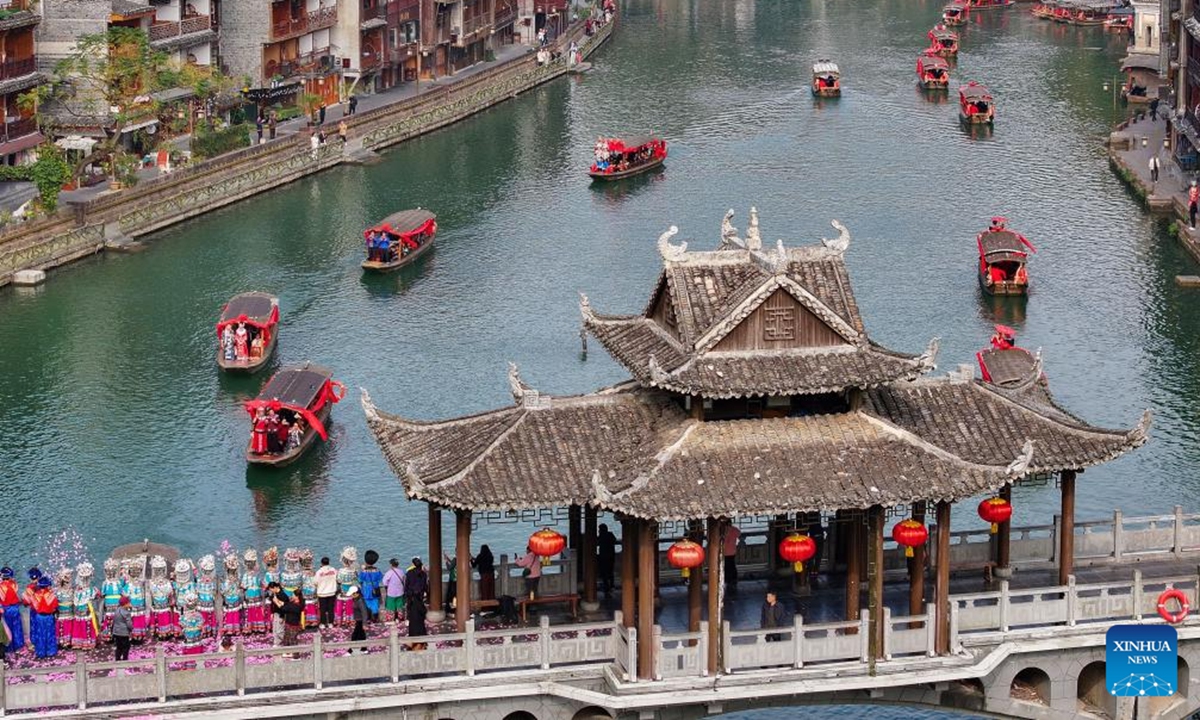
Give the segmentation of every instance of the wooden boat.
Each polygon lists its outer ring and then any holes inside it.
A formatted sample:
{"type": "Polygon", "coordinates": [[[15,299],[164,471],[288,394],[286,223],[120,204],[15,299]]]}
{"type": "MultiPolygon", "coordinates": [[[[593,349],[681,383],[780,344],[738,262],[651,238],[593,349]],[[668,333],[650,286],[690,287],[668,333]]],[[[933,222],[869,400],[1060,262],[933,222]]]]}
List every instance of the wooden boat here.
{"type": "Polygon", "coordinates": [[[1031,13],[1036,17],[1044,19],[1053,19],[1054,15],[1055,7],[1054,3],[1042,3],[1040,2],[1035,4],[1031,10],[1031,13]]]}
{"type": "Polygon", "coordinates": [[[1055,9],[1054,16],[1055,21],[1078,26],[1103,26],[1109,18],[1111,13],[1120,5],[1113,0],[1065,0],[1055,9]]]}
{"type": "Polygon", "coordinates": [[[965,4],[969,7],[972,12],[982,10],[990,10],[1007,8],[1015,4],[1015,0],[965,0],[965,4]]]}
{"type": "Polygon", "coordinates": [[[812,83],[811,87],[813,95],[819,97],[839,97],[841,93],[840,78],[840,71],[837,64],[825,59],[815,62],[812,68],[812,83]]]}
{"type": "Polygon", "coordinates": [[[379,223],[365,230],[363,234],[367,244],[367,259],[360,264],[364,270],[375,272],[390,272],[414,261],[433,247],[437,229],[436,216],[430,211],[419,208],[398,212],[388,216],[379,223]]]}
{"type": "Polygon", "coordinates": [[[979,282],[984,292],[991,295],[1026,295],[1029,286],[1026,263],[1029,252],[1036,252],[1036,248],[1022,235],[1008,229],[1004,217],[994,217],[990,227],[977,236],[979,256],[979,282]]]}
{"type": "Polygon", "coordinates": [[[267,382],[256,399],[244,403],[252,423],[252,435],[246,451],[247,463],[279,467],[295,461],[319,438],[327,439],[326,423],[330,415],[332,405],[341,400],[345,392],[345,386],[332,379],[332,370],[309,363],[283,368],[267,382]],[[303,423],[299,442],[290,446],[286,439],[286,430],[281,434],[282,421],[286,421],[288,429],[297,422],[303,423]],[[277,415],[280,422],[272,425],[269,419],[272,414],[277,415]]]}
{"type": "Polygon", "coordinates": [[[961,2],[955,2],[944,6],[942,16],[943,24],[947,26],[960,26],[966,23],[969,15],[969,10],[968,6],[961,2]]]}
{"type": "Polygon", "coordinates": [[[959,36],[957,32],[949,29],[943,25],[937,25],[926,34],[930,41],[930,45],[929,49],[944,57],[952,57],[957,55],[959,47],[959,36]]]}
{"type": "Polygon", "coordinates": [[[1120,33],[1130,33],[1133,27],[1134,16],[1132,8],[1114,8],[1109,11],[1103,23],[1104,29],[1109,32],[1120,33]]]}
{"type": "Polygon", "coordinates": [[[279,312],[278,297],[262,292],[246,292],[231,298],[224,307],[216,327],[218,346],[216,353],[217,364],[223,371],[252,373],[260,369],[268,362],[276,347],[279,312]],[[246,330],[246,343],[248,352],[240,359],[236,356],[227,359],[224,344],[228,341],[232,350],[239,325],[246,330]],[[228,340],[223,336],[228,327],[231,335],[228,340]]]}
{"type": "Polygon", "coordinates": [[[991,347],[976,353],[983,381],[1007,389],[1017,389],[1038,382],[1045,383],[1045,377],[1041,367],[1040,359],[1026,349],[1016,346],[1015,331],[1008,326],[997,324],[991,340],[991,347]]]}
{"type": "Polygon", "coordinates": [[[918,57],[916,69],[919,85],[926,90],[935,90],[939,91],[948,89],[950,70],[949,62],[933,49],[928,49],[918,57]]]}
{"type": "Polygon", "coordinates": [[[591,166],[588,173],[593,180],[606,181],[614,181],[630,177],[650,171],[663,166],[667,157],[667,146],[664,140],[650,136],[636,136],[632,137],[601,139],[596,146],[596,160],[591,166]]]}
{"type": "Polygon", "coordinates": [[[994,100],[987,88],[978,82],[972,81],[960,87],[960,119],[967,124],[992,124],[994,120],[994,100]]]}

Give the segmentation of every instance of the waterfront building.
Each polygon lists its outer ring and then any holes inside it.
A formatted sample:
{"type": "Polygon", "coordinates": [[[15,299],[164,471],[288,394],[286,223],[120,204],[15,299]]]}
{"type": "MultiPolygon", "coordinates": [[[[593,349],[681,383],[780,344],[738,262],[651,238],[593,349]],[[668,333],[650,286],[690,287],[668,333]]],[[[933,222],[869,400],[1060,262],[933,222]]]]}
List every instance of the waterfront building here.
{"type": "Polygon", "coordinates": [[[163,2],[152,2],[154,13],[146,30],[152,47],[168,54],[173,61],[180,64],[187,63],[205,67],[217,66],[218,16],[219,7],[216,0],[167,0],[163,2]]]}
{"type": "Polygon", "coordinates": [[[1136,0],[1132,3],[1133,17],[1127,54],[1121,65],[1127,76],[1126,88],[1134,86],[1146,88],[1146,98],[1158,98],[1160,91],[1159,86],[1166,81],[1166,71],[1161,50],[1160,7],[1158,0],[1136,0]]]}
{"type": "MultiPolygon", "coordinates": [[[[472,598],[468,564],[472,523],[548,508],[582,508],[583,603],[596,603],[596,514],[611,512],[622,523],[621,618],[642,637],[653,637],[659,542],[696,534],[706,536],[707,603],[698,580],[689,586],[689,626],[694,633],[707,614],[709,671],[718,670],[722,628],[722,543],[727,529],[745,519],[768,519],[777,533],[824,528],[828,539],[815,562],[845,571],[844,617],[855,622],[867,610],[873,653],[881,648],[884,621],[883,580],[885,570],[906,568],[884,545],[888,526],[907,517],[922,523],[937,518],[931,554],[921,544],[909,565],[911,615],[926,613],[926,571],[933,567],[936,652],[950,652],[949,567],[951,515],[956,502],[992,494],[1009,501],[1013,483],[1056,481],[1061,487],[1061,530],[1056,555],[1060,584],[1066,586],[1073,569],[1075,485],[1083,469],[1114,459],[1145,442],[1149,415],[1129,431],[1093,427],[1061,407],[1052,396],[1039,366],[983,383],[969,365],[933,378],[936,340],[920,355],[891,350],[872,341],[860,316],[843,256],[851,241],[848,231],[815,247],[763,246],[754,210],[744,239],[726,219],[717,250],[697,250],[673,243],[674,226],[657,241],[664,267],[643,311],[630,315],[599,313],[582,297],[583,329],[630,372],[633,380],[588,394],[553,398],[526,385],[513,366],[509,377],[513,406],[439,422],[419,421],[380,411],[364,392],[363,403],[370,429],[409,498],[429,504],[430,557],[441,557],[440,512],[448,509],[456,516],[457,626],[465,627],[472,598]]],[[[1010,569],[1008,526],[1000,525],[991,564],[1002,578],[1010,569]]],[[[656,668],[654,643],[639,643],[638,671],[649,679],[656,668]]],[[[432,607],[442,605],[441,577],[431,575],[432,607]]],[[[787,568],[777,557],[771,567],[787,568]]]]}
{"type": "Polygon", "coordinates": [[[293,92],[285,98],[280,95],[285,104],[293,104],[301,93],[319,96],[326,104],[335,104],[340,101],[341,61],[342,51],[334,51],[332,39],[334,30],[340,19],[337,0],[275,0],[266,8],[256,3],[239,0],[227,3],[221,8],[222,26],[220,50],[222,64],[229,76],[247,79],[250,88],[277,87],[292,88],[293,92]]]}
{"type": "Polygon", "coordinates": [[[0,22],[0,94],[3,104],[3,130],[0,134],[0,163],[7,165],[23,164],[33,158],[34,148],[43,140],[30,110],[19,107],[18,99],[21,94],[45,81],[45,75],[39,72],[36,48],[35,29],[42,20],[31,0],[9,0],[2,7],[9,12],[0,22]]]}
{"type": "Polygon", "coordinates": [[[520,42],[531,45],[536,45],[536,35],[541,29],[545,28],[550,39],[556,37],[566,28],[570,21],[570,5],[569,0],[518,0],[518,24],[520,28],[520,42]]]}

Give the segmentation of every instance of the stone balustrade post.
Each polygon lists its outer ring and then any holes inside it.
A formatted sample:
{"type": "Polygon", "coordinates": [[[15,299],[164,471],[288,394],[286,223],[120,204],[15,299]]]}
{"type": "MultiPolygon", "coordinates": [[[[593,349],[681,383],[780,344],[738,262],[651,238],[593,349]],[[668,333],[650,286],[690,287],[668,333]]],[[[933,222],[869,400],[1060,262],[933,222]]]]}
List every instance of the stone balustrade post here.
{"type": "Polygon", "coordinates": [[[235,686],[238,696],[244,696],[246,687],[246,673],[245,650],[242,639],[239,638],[236,643],[234,663],[235,667],[235,686]]]}
{"type": "Polygon", "coordinates": [[[389,627],[388,642],[388,656],[389,660],[391,683],[399,683],[400,650],[399,645],[397,628],[394,625],[389,627]]]}
{"type": "Polygon", "coordinates": [[[1000,580],[1000,596],[998,604],[999,625],[1002,632],[1009,632],[1010,597],[1010,588],[1008,580],[1000,580]]]}
{"type": "Polygon", "coordinates": [[[926,648],[926,653],[928,657],[932,657],[936,656],[936,635],[935,631],[936,623],[936,612],[933,605],[929,604],[926,609],[924,625],[927,639],[926,648]]]}
{"type": "Polygon", "coordinates": [[[1181,557],[1183,552],[1183,511],[1182,506],[1176,505],[1173,512],[1173,555],[1177,558],[1181,557]]]}
{"type": "MultiPolygon", "coordinates": [[[[652,630],[653,643],[655,648],[654,657],[657,658],[661,657],[662,645],[662,629],[660,625],[654,624],[652,630]]],[[[656,665],[652,676],[655,681],[662,679],[660,667],[656,665]]]]}
{"type": "Polygon", "coordinates": [[[798,669],[803,667],[804,663],[804,635],[803,616],[798,612],[794,615],[793,622],[793,636],[792,640],[793,646],[794,667],[798,669]]]}
{"type": "Polygon", "coordinates": [[[87,703],[87,682],[88,676],[84,657],[84,653],[78,653],[75,668],[75,674],[76,696],[78,709],[82,710],[86,709],[87,703]]]}
{"type": "Polygon", "coordinates": [[[1075,627],[1077,619],[1077,600],[1076,579],[1073,574],[1068,577],[1067,595],[1066,593],[1067,605],[1067,623],[1068,627],[1075,627]]]}
{"type": "Polygon", "coordinates": [[[313,634],[312,648],[313,660],[313,682],[315,690],[319,690],[323,688],[322,666],[323,658],[322,641],[321,634],[318,632],[313,634]]]}
{"type": "Polygon", "coordinates": [[[865,609],[860,611],[859,629],[858,629],[860,640],[860,661],[866,663],[870,661],[870,611],[865,609]]]}
{"type": "Polygon", "coordinates": [[[155,675],[158,699],[158,702],[163,703],[167,702],[167,672],[164,648],[159,644],[155,649],[155,675]]]}
{"type": "Polygon", "coordinates": [[[707,621],[701,621],[699,628],[700,637],[697,646],[697,665],[700,677],[706,677],[708,674],[707,660],[708,654],[707,646],[708,642],[708,625],[707,621]]]}
{"type": "Polygon", "coordinates": [[[730,665],[732,653],[731,630],[729,621],[723,621],[722,626],[722,659],[723,669],[726,674],[731,673],[732,669],[730,665]]]}
{"type": "Polygon", "coordinates": [[[892,636],[893,632],[891,618],[891,609],[885,606],[883,609],[883,619],[882,646],[879,651],[883,660],[891,660],[892,656],[890,652],[893,642],[892,636]]]}
{"type": "Polygon", "coordinates": [[[541,661],[541,669],[546,670],[550,669],[551,647],[551,638],[549,617],[545,615],[541,615],[539,625],[539,650],[541,661]]]}
{"type": "Polygon", "coordinates": [[[639,641],[636,626],[626,629],[628,639],[626,665],[629,675],[628,682],[633,683],[638,682],[638,643],[639,641]]]}
{"type": "Polygon", "coordinates": [[[1143,604],[1143,579],[1141,569],[1134,569],[1133,585],[1131,595],[1133,605],[1132,612],[1132,617],[1135,622],[1140,622],[1142,617],[1141,608],[1143,604]]]}
{"type": "Polygon", "coordinates": [[[1122,512],[1119,508],[1114,511],[1113,524],[1113,557],[1115,561],[1121,561],[1123,553],[1124,537],[1122,512]]]}
{"type": "Polygon", "coordinates": [[[959,609],[957,603],[952,601],[950,606],[949,623],[949,651],[954,654],[959,648],[959,640],[958,636],[959,624],[959,609]]]}
{"type": "Polygon", "coordinates": [[[476,671],[476,660],[475,621],[473,616],[467,619],[465,628],[464,649],[466,668],[465,668],[467,676],[474,676],[476,671]]]}

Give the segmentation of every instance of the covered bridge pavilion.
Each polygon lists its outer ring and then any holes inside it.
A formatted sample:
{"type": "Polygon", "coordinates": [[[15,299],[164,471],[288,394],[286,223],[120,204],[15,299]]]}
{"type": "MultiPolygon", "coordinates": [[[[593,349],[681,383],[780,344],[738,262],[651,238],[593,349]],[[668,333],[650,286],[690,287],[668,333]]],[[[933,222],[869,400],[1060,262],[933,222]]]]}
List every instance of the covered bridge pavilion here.
{"type": "MultiPolygon", "coordinates": [[[[1071,575],[1075,484],[1079,471],[1119,456],[1145,442],[1149,416],[1129,431],[1093,427],[1055,404],[1037,361],[985,383],[968,370],[931,378],[937,340],[920,356],[891,351],[869,340],[851,290],[843,255],[850,242],[848,231],[817,246],[763,249],[753,208],[745,239],[738,236],[727,213],[718,250],[697,252],[671,242],[675,227],[658,239],[664,269],[645,309],[635,315],[603,315],[582,298],[583,328],[634,376],[630,382],[584,395],[551,398],[529,387],[510,365],[513,406],[435,423],[412,420],[380,411],[363,392],[369,427],[410,498],[429,503],[430,558],[441,557],[440,511],[449,508],[455,515],[457,577],[469,578],[471,513],[560,507],[583,508],[583,600],[596,603],[596,512],[610,511],[622,522],[621,603],[624,622],[645,639],[653,636],[659,523],[684,520],[705,526],[707,573],[694,573],[688,590],[691,630],[707,615],[710,673],[719,668],[723,534],[731,519],[773,515],[804,529],[816,513],[833,514],[837,557],[846,558],[845,619],[858,619],[863,580],[868,588],[872,648],[882,649],[884,540],[887,515],[909,515],[923,524],[930,508],[936,519],[936,559],[948,558],[953,503],[992,492],[1006,499],[1013,483],[1031,474],[1056,474],[1060,479],[1063,525],[1057,554],[1061,584],[1071,575]],[[707,576],[707,603],[700,576],[707,576]]],[[[934,588],[936,650],[949,652],[949,561],[937,561],[934,588]]],[[[926,547],[921,545],[910,565],[911,615],[925,613],[926,547]]],[[[456,618],[460,631],[470,615],[470,584],[457,583],[456,618]]],[[[653,676],[653,643],[640,642],[639,673],[653,676]]],[[[1007,522],[996,542],[996,565],[1008,567],[1007,522]]],[[[441,602],[441,578],[433,572],[432,605],[441,602]]]]}

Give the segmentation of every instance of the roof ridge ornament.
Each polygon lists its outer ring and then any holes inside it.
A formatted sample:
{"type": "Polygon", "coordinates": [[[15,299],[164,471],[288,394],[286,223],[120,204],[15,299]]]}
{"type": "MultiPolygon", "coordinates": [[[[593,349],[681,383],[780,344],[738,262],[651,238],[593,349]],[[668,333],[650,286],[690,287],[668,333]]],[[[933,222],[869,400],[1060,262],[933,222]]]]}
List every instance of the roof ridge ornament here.
{"type": "Polygon", "coordinates": [[[595,321],[595,314],[590,305],[589,299],[587,295],[579,291],[580,301],[580,310],[583,322],[586,324],[595,321]]]}
{"type": "Polygon", "coordinates": [[[940,338],[935,336],[930,340],[925,351],[916,359],[918,368],[922,374],[933,371],[937,368],[936,361],[940,348],[940,338]]]}
{"type": "Polygon", "coordinates": [[[1033,458],[1034,450],[1034,445],[1032,439],[1026,439],[1022,447],[1021,453],[1006,467],[1006,474],[1010,477],[1015,478],[1023,476],[1027,473],[1033,458]]]}
{"type": "Polygon", "coordinates": [[[830,223],[832,227],[839,231],[838,237],[832,240],[822,237],[821,241],[824,247],[838,254],[843,254],[848,249],[851,240],[851,236],[848,230],[840,221],[833,219],[830,223]]]}
{"type": "Polygon", "coordinates": [[[1152,413],[1150,409],[1145,409],[1143,414],[1137,425],[1129,432],[1128,436],[1131,441],[1139,444],[1144,443],[1148,438],[1148,431],[1152,422],[1152,413]]]}
{"type": "Polygon", "coordinates": [[[369,421],[375,421],[379,419],[378,411],[376,407],[373,403],[367,390],[360,386],[360,403],[363,410],[369,421]]]}
{"type": "Polygon", "coordinates": [[[745,243],[745,247],[752,251],[760,251],[762,248],[762,241],[760,232],[758,215],[756,207],[752,206],[749,212],[749,224],[746,231],[745,243]]]}
{"type": "Polygon", "coordinates": [[[543,401],[538,390],[534,389],[521,379],[518,366],[513,362],[509,362],[507,375],[511,393],[515,404],[530,409],[548,407],[549,403],[543,401]]]}
{"type": "Polygon", "coordinates": [[[1015,386],[1009,386],[1014,390],[1024,390],[1034,385],[1042,378],[1044,370],[1043,363],[1042,349],[1039,347],[1034,354],[1034,360],[1029,375],[1023,380],[1015,386]]]}
{"type": "Polygon", "coordinates": [[[721,247],[735,247],[745,249],[747,244],[738,236],[737,228],[733,226],[731,221],[735,214],[734,209],[730,208],[723,218],[721,225],[721,247]]]}
{"type": "Polygon", "coordinates": [[[658,363],[655,355],[651,353],[648,359],[648,370],[652,383],[658,385],[666,385],[670,383],[671,379],[669,375],[658,363]]]}
{"type": "Polygon", "coordinates": [[[679,232],[678,227],[672,224],[667,231],[660,235],[657,245],[660,253],[665,261],[670,262],[683,260],[686,254],[687,246],[686,241],[677,246],[671,244],[670,239],[679,232]]]}
{"type": "Polygon", "coordinates": [[[603,477],[599,469],[594,469],[592,479],[592,488],[595,501],[603,505],[612,501],[613,497],[612,493],[603,482],[603,477]]]}
{"type": "Polygon", "coordinates": [[[774,254],[771,260],[772,269],[776,275],[785,274],[788,268],[789,260],[788,252],[784,245],[782,238],[776,240],[776,246],[774,254]]]}

